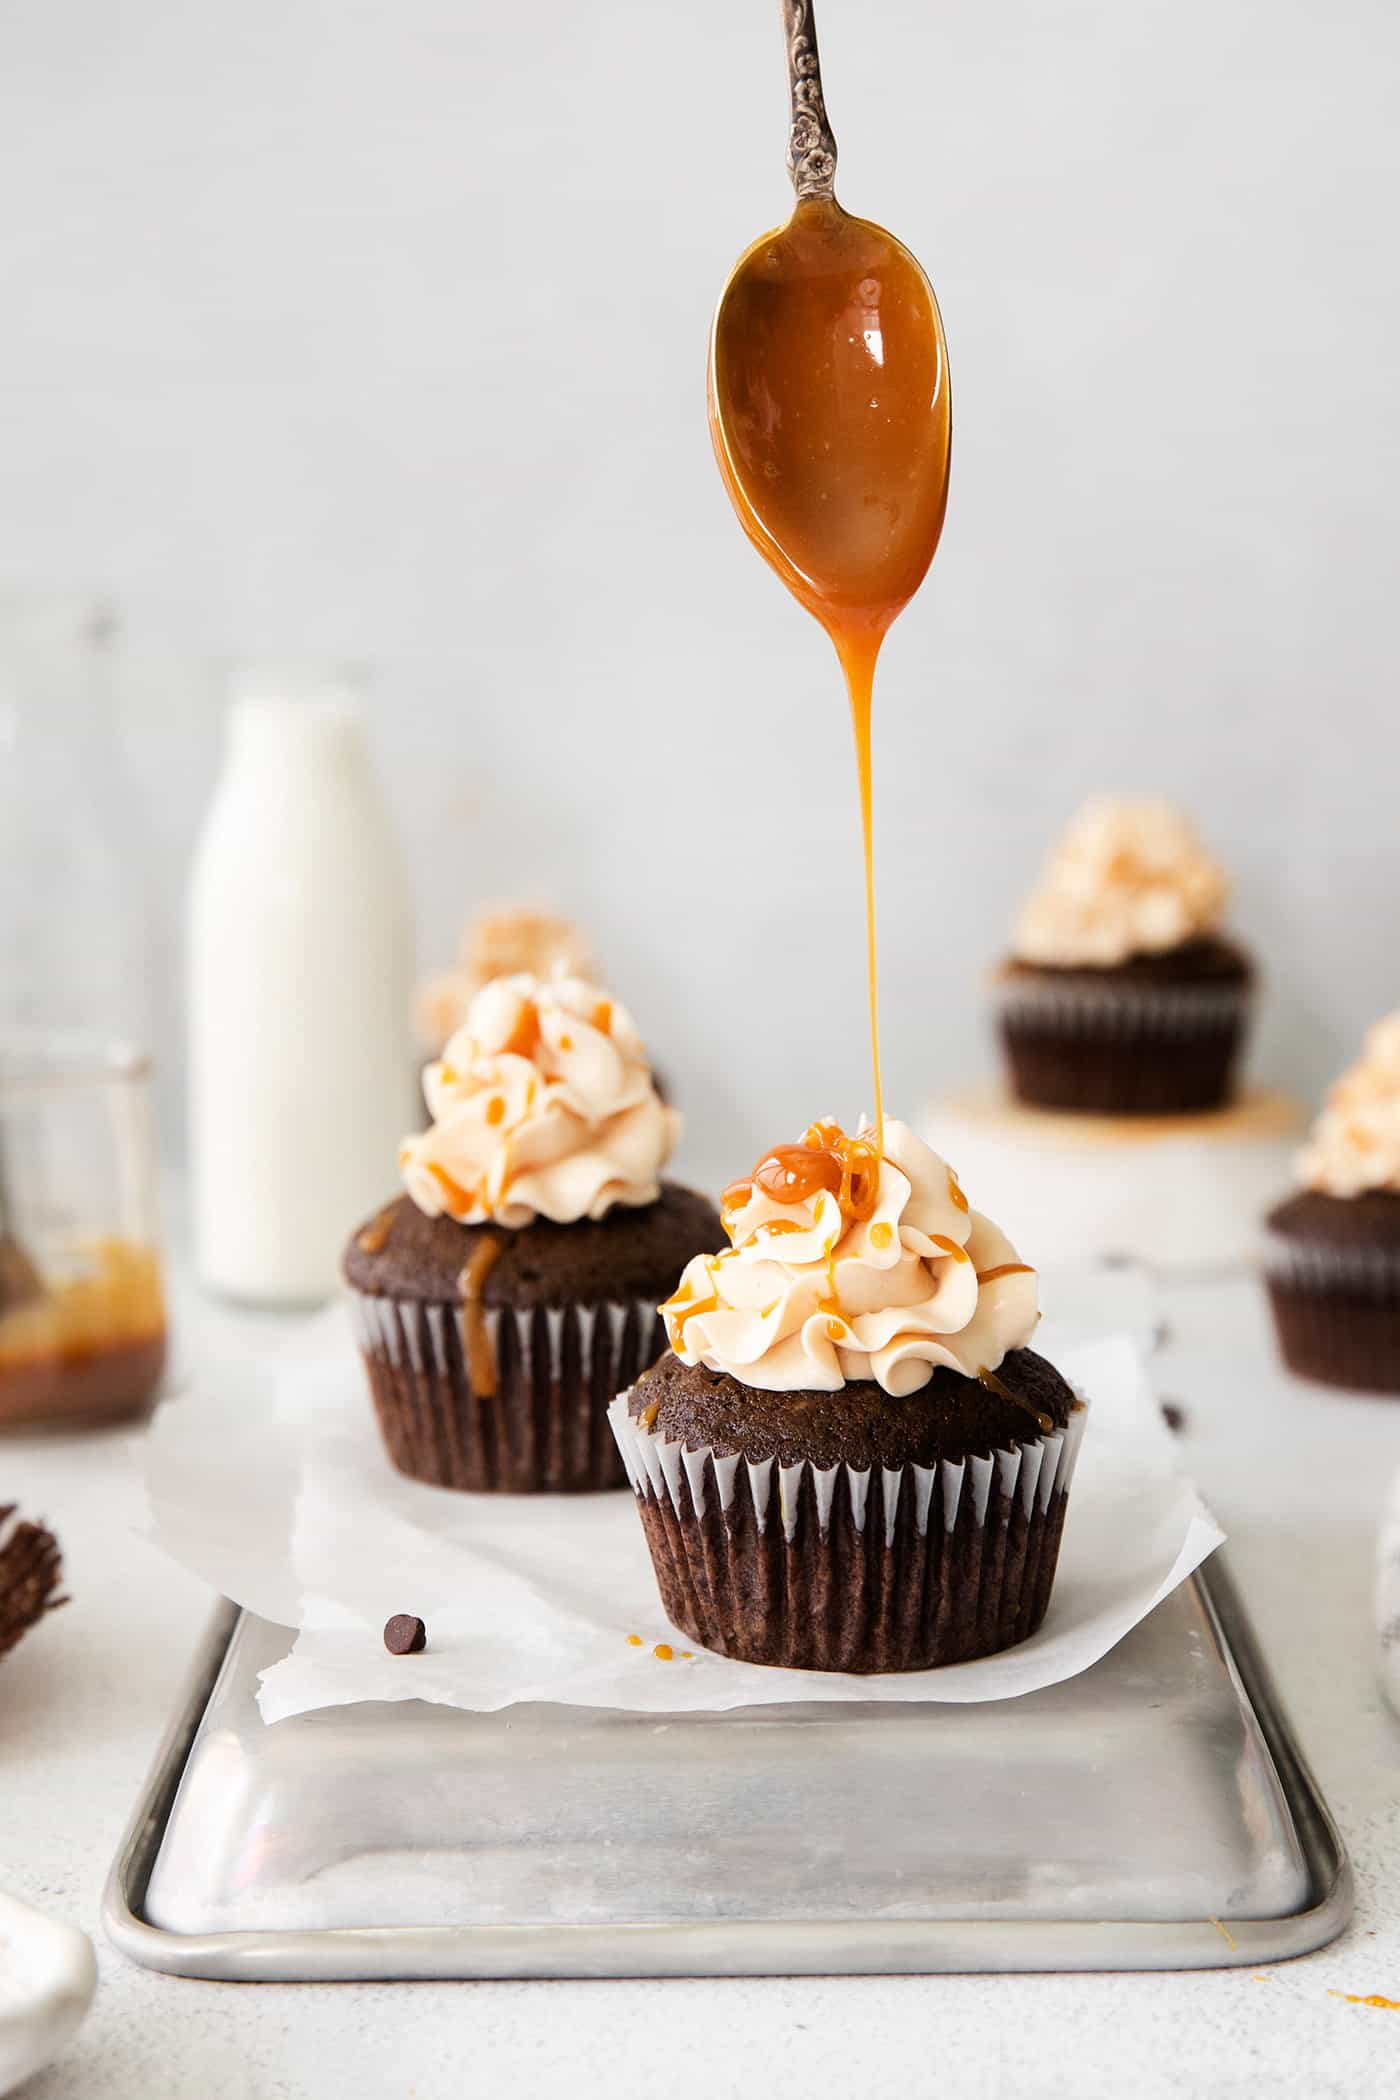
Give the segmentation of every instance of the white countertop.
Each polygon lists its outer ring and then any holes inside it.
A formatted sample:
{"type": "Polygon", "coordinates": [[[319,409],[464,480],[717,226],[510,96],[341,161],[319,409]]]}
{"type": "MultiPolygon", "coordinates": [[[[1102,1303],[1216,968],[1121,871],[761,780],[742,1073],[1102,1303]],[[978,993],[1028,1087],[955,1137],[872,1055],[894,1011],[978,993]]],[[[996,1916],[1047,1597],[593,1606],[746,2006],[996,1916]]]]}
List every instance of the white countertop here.
{"type": "MultiPolygon", "coordinates": [[[[1400,1403],[1346,1398],[1289,1381],[1275,1368],[1262,1291],[1245,1281],[1165,1289],[1171,1339],[1155,1363],[1161,1391],[1186,1406],[1182,1453],[1230,1534],[1229,1558],[1296,1729],[1349,1846],[1359,1887],[1355,1922],[1334,1946],[1291,1964],[1196,1974],[275,1987],[189,1982],[142,1971],[100,1944],[101,1982],[93,2014],[63,2059],[25,2087],[25,2100],[274,2100],[274,2096],[425,2100],[458,2087],[480,2094],[640,2095],[660,2080],[670,2100],[735,2091],[761,2063],[765,2097],[928,2091],[931,2073],[950,2096],[1063,2094],[1355,2096],[1400,2079],[1400,2014],[1347,2003],[1335,1993],[1400,1995],[1400,1729],[1375,1688],[1370,1593],[1375,1532],[1387,1485],[1400,1463],[1400,1403]]],[[[0,1493],[59,1532],[72,1601],[0,1665],[0,1887],[95,1934],[106,1872],[209,1613],[210,1594],[135,1535],[130,1432],[10,1436],[0,1443],[0,1493]]],[[[270,1322],[208,1305],[178,1290],[179,1355],[186,1364],[233,1350],[251,1363],[270,1322]]]]}

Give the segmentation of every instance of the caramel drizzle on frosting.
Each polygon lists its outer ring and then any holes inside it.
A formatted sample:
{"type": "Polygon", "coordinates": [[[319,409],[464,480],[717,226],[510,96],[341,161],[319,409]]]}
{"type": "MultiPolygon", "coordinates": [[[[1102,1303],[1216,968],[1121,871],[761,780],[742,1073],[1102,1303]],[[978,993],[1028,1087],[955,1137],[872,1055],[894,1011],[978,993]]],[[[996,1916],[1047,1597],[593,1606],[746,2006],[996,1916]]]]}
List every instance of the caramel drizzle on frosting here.
{"type": "Polygon", "coordinates": [[[462,1187],[448,1171],[435,1161],[428,1161],[428,1169],[446,1197],[449,1215],[462,1217],[472,1208],[473,1196],[462,1187]]]}
{"type": "MultiPolygon", "coordinates": [[[[700,1362],[763,1389],[837,1391],[864,1369],[893,1396],[915,1391],[946,1362],[970,1378],[1024,1344],[1035,1326],[1035,1273],[993,1223],[972,1212],[951,1168],[900,1122],[887,1127],[887,1154],[877,1155],[869,1129],[848,1140],[837,1124],[811,1124],[798,1145],[776,1147],[761,1157],[752,1174],[724,1190],[722,1218],[732,1244],[720,1254],[695,1255],[669,1298],[660,1307],[674,1354],[684,1362],[700,1362]],[[981,1291],[980,1268],[991,1278],[983,1322],[973,1327],[981,1291]],[[908,1232],[897,1221],[911,1204],[908,1232]],[[890,1183],[885,1162],[904,1179],[890,1183]],[[842,1303],[851,1288],[857,1312],[842,1303]]],[[[1048,1432],[1054,1425],[1009,1388],[1005,1396],[1048,1432]]]]}
{"type": "MultiPolygon", "coordinates": [[[[713,1290],[702,1296],[688,1295],[689,1287],[683,1279],[681,1287],[657,1308],[662,1316],[670,1315],[676,1323],[675,1341],[683,1346],[685,1325],[692,1317],[718,1309],[719,1303],[718,1293],[713,1290]]],[[[712,1279],[713,1266],[724,1256],[704,1257],[704,1264],[707,1277],[712,1279]]]]}
{"type": "Polygon", "coordinates": [[[528,1058],[532,1057],[541,1037],[540,1017],[537,1005],[531,1000],[526,1000],[522,1005],[519,1018],[510,1036],[502,1046],[500,1054],[513,1054],[528,1058]]]}
{"type": "MultiPolygon", "coordinates": [[[[837,1199],[844,1230],[869,1218],[878,1204],[880,1155],[871,1137],[861,1133],[848,1137],[837,1123],[827,1120],[810,1125],[799,1144],[778,1144],[760,1159],[749,1177],[728,1185],[721,1197],[721,1210],[724,1221],[745,1207],[757,1189],[777,1204],[794,1205],[807,1201],[823,1189],[837,1199]]],[[[775,1221],[767,1230],[782,1230],[782,1221],[775,1221]]]]}

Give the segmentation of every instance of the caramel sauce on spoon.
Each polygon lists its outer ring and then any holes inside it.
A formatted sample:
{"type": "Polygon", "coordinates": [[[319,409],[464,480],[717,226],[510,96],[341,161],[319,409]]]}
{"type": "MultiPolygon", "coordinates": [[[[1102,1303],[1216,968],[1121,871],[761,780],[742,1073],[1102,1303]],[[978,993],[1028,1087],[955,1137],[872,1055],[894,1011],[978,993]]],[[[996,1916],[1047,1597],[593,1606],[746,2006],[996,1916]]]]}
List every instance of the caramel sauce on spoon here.
{"type": "Polygon", "coordinates": [[[712,330],[708,386],[710,431],[721,476],[744,531],[788,588],[829,633],[846,679],[855,740],[864,858],[868,981],[877,1150],[883,1152],[874,900],[871,717],[874,670],[885,632],[921,584],[938,545],[946,510],[951,442],[951,403],[942,323],[931,285],[911,252],[884,228],[846,213],[834,196],[835,146],[825,115],[809,0],[783,0],[793,109],[788,158],[798,202],[787,225],[754,241],[737,263],[721,295],[712,330]]]}

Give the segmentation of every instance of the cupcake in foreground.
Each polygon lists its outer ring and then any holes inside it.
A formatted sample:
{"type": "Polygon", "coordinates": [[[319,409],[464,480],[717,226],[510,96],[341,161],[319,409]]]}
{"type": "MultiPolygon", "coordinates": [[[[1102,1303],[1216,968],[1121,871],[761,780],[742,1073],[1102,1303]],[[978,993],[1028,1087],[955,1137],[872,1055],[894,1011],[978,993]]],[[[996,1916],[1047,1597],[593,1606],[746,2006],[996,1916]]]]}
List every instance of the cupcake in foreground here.
{"type": "Polygon", "coordinates": [[[611,1410],[669,1620],[709,1650],[751,1662],[866,1673],[926,1668],[981,1656],[1025,1639],[1046,1612],[1086,1408],[1056,1369],[1027,1347],[1038,1321],[1037,1279],[996,1225],[970,1208],[950,1168],[902,1123],[888,1121],[882,1159],[869,1133],[848,1139],[834,1123],[812,1125],[799,1145],[778,1146],[723,1197],[728,1250],[696,1256],[662,1309],[671,1349],[611,1410]]]}
{"type": "Polygon", "coordinates": [[[484,985],[423,1082],[433,1123],[401,1146],[400,1167],[407,1191],[352,1236],[343,1264],[382,1435],[395,1466],[415,1478],[463,1490],[572,1491],[620,1486],[625,1478],[606,1422],[609,1401],[655,1359],[666,1338],[655,1308],[691,1259],[724,1243],[718,1215],[708,1199],[660,1177],[679,1134],[679,1117],[657,1095],[641,1039],[627,1011],[584,979],[519,975],[484,985]]]}
{"type": "Polygon", "coordinates": [[[1299,1189],[1268,1215],[1267,1282],[1281,1350],[1288,1367],[1308,1379],[1357,1390],[1400,1393],[1400,1014],[1397,1010],[1367,1033],[1361,1058],[1336,1083],[1298,1161],[1299,1189]]]}
{"type": "Polygon", "coordinates": [[[998,1019],[1012,1090],[1023,1103],[1044,1108],[1114,1115],[1171,1115],[1219,1109],[1231,1098],[1248,1015],[1254,973],[1247,954],[1221,932],[1230,882],[1178,812],[1161,800],[1094,798],[1082,808],[1052,855],[1018,925],[1013,955],[997,975],[998,1019]]]}

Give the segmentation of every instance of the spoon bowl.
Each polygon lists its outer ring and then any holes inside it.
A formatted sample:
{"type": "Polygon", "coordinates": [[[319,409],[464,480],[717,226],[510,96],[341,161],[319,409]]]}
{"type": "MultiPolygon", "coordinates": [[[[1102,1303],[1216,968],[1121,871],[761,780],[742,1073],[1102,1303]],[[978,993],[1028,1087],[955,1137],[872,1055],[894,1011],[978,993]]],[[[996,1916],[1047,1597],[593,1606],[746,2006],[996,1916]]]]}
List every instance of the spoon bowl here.
{"type": "Polygon", "coordinates": [[[886,229],[845,212],[835,198],[836,144],[826,112],[811,0],[782,0],[791,110],[786,156],[797,200],[788,224],[759,238],[741,255],[721,293],[711,335],[708,378],[709,424],[720,472],[744,530],[788,587],[847,651],[856,639],[869,651],[920,585],[936,550],[946,510],[951,447],[951,403],[944,330],[933,288],[915,256],[886,229]]]}
{"type": "Polygon", "coordinates": [[[846,213],[833,198],[802,198],[786,226],[759,238],[741,257],[722,291],[712,330],[709,369],[710,426],[719,469],[744,529],[790,589],[826,625],[831,612],[884,629],[921,584],[936,549],[946,511],[951,447],[951,406],[943,325],[931,284],[911,252],[884,228],[846,213]]]}

